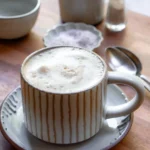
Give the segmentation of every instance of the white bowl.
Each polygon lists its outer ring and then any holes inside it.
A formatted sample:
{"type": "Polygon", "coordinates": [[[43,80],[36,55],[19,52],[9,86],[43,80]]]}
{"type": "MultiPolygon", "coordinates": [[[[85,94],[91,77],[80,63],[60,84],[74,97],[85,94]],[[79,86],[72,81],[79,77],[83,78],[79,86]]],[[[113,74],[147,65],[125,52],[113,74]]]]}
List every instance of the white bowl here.
{"type": "Polygon", "coordinates": [[[103,39],[102,34],[99,30],[97,30],[94,26],[85,24],[83,23],[66,23],[57,26],[47,32],[43,39],[44,40],[44,44],[46,47],[61,46],[71,46],[83,48],[89,50],[93,50],[98,47],[99,47],[103,39]]]}
{"type": "Polygon", "coordinates": [[[21,37],[27,34],[31,29],[35,23],[35,22],[37,18],[40,6],[40,0],[0,0],[0,38],[5,39],[12,39],[21,37]]]}

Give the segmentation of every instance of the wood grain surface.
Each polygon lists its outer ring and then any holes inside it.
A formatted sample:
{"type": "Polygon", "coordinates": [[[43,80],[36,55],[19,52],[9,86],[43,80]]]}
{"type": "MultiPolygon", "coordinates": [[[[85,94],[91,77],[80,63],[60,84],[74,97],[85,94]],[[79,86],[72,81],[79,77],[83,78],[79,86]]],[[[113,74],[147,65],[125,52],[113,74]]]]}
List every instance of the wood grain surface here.
{"type": "MultiPolygon", "coordinates": [[[[38,19],[34,27],[30,33],[26,36],[20,39],[14,40],[0,40],[0,104],[8,93],[14,89],[14,88],[20,84],[20,68],[21,64],[25,57],[34,51],[44,47],[42,39],[47,30],[52,28],[56,25],[60,23],[59,11],[58,4],[58,0],[42,0],[41,4],[41,8],[38,19]]],[[[143,71],[142,73],[150,77],[150,18],[133,12],[128,12],[127,16],[128,20],[127,28],[123,32],[117,33],[112,33],[106,30],[103,23],[102,23],[96,27],[101,30],[104,36],[104,40],[101,46],[95,51],[105,59],[105,47],[113,45],[120,45],[130,49],[141,59],[143,66],[143,71]]],[[[112,150],[150,150],[150,95],[148,92],[145,98],[143,105],[134,113],[134,121],[131,129],[127,136],[116,146],[112,150]]],[[[15,150],[3,137],[0,132],[0,150],[15,150]]],[[[126,92],[128,93],[129,97],[133,97],[133,92],[129,88],[125,87],[126,92]]]]}

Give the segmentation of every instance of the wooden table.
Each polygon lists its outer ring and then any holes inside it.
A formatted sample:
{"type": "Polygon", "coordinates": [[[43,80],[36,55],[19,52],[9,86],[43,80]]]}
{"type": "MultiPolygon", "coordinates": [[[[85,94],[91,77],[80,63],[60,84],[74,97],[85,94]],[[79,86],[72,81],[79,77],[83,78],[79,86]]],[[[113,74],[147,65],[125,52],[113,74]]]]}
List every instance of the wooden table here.
{"type": "MultiPolygon", "coordinates": [[[[23,38],[15,40],[0,40],[0,104],[8,93],[20,84],[20,80],[19,76],[20,66],[25,57],[34,51],[39,49],[43,47],[43,43],[42,38],[47,30],[47,29],[51,29],[54,25],[58,24],[60,19],[59,14],[58,2],[55,0],[42,0],[41,10],[37,21],[33,29],[30,34],[23,38]]],[[[103,23],[96,27],[103,32],[104,40],[101,46],[97,49],[97,53],[104,57],[104,51],[107,46],[116,45],[120,45],[130,49],[139,56],[142,62],[143,66],[143,74],[144,74],[150,77],[150,22],[150,18],[133,12],[128,12],[128,21],[127,28],[123,32],[117,33],[111,33],[107,31],[104,27],[103,23]]],[[[112,150],[150,150],[150,94],[147,93],[147,95],[143,104],[134,114],[134,121],[131,129],[127,136],[116,146],[112,150]]],[[[15,150],[3,137],[0,132],[0,150],[15,150]]],[[[131,97],[133,93],[127,87],[126,90],[131,97]]]]}

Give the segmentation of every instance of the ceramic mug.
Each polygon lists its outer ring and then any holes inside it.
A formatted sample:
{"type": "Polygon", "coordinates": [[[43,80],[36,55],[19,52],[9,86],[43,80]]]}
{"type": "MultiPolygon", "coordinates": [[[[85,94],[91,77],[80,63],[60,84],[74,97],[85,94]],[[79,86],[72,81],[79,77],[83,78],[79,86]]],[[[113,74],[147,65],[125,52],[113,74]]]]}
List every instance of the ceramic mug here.
{"type": "Polygon", "coordinates": [[[103,59],[95,53],[90,51],[89,52],[100,58],[104,66],[104,75],[102,76],[102,80],[98,82],[95,86],[90,88],[91,89],[81,91],[76,93],[69,93],[67,94],[46,92],[36,88],[27,82],[24,77],[23,70],[24,66],[29,59],[38,54],[55,48],[46,48],[35,52],[26,58],[23,63],[21,69],[21,83],[23,102],[23,107],[25,119],[25,125],[29,132],[35,136],[40,139],[51,143],[64,144],[68,144],[80,142],[90,138],[96,134],[101,128],[105,119],[123,116],[131,113],[137,109],[142,103],[144,98],[144,87],[139,77],[125,73],[115,72],[108,72],[107,67],[103,59]],[[136,96],[132,100],[127,102],[127,103],[116,106],[106,106],[106,97],[107,85],[115,83],[127,84],[132,87],[136,90],[136,96]]]}

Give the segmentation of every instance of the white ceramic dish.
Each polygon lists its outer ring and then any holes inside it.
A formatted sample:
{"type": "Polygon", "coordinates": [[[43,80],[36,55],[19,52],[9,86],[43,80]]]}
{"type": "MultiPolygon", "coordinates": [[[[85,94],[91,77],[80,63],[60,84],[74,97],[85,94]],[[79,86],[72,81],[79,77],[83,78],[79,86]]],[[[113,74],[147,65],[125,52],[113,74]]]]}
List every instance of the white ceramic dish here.
{"type": "Polygon", "coordinates": [[[21,37],[25,35],[30,31],[34,24],[37,18],[40,6],[40,0],[4,0],[0,0],[0,38],[5,39],[12,39],[21,37]]]}
{"type": "MultiPolygon", "coordinates": [[[[132,124],[132,116],[130,115],[123,117],[110,119],[106,120],[106,121],[103,127],[99,132],[98,134],[88,140],[76,144],[62,145],[53,144],[47,143],[38,139],[30,134],[27,130],[24,125],[23,111],[22,106],[21,88],[19,86],[18,88],[8,95],[4,101],[1,107],[0,114],[0,127],[2,132],[4,136],[16,149],[21,150],[19,149],[32,150],[92,150],[90,149],[96,150],[109,149],[111,148],[121,141],[126,135],[130,129],[130,128],[132,124]]],[[[117,86],[113,85],[109,85],[108,87],[107,98],[107,104],[112,106],[113,105],[117,105],[125,103],[127,100],[126,96],[124,94],[117,86]]]]}
{"type": "Polygon", "coordinates": [[[71,46],[83,48],[89,50],[93,50],[100,46],[100,45],[103,40],[102,33],[93,26],[92,25],[88,25],[83,23],[66,23],[57,26],[47,32],[43,39],[44,40],[44,44],[46,47],[63,46],[71,46]]]}

